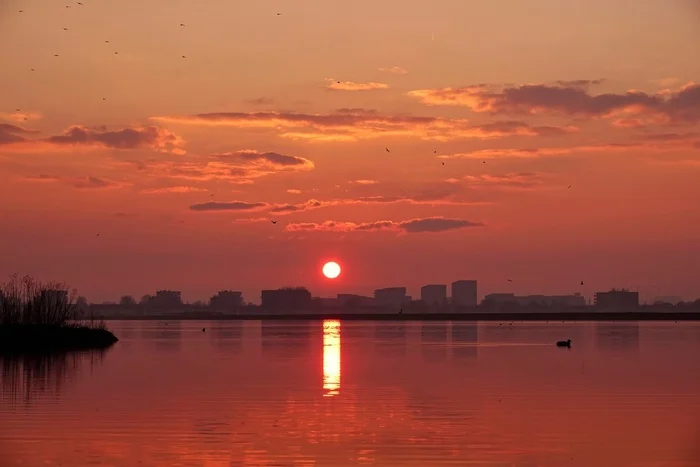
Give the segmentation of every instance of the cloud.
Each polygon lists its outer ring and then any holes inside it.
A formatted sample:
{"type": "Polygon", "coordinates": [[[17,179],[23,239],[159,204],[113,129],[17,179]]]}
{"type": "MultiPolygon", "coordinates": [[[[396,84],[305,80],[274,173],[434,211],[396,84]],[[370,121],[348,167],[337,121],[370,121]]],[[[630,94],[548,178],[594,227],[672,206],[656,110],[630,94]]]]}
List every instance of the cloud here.
{"type": "Polygon", "coordinates": [[[390,67],[385,67],[379,68],[379,72],[380,71],[388,73],[397,74],[403,75],[408,73],[409,72],[405,69],[401,67],[397,66],[392,66],[390,67]]]}
{"type": "Polygon", "coordinates": [[[28,112],[19,110],[12,113],[8,113],[0,112],[0,120],[11,121],[9,122],[20,123],[39,120],[44,116],[37,112],[28,112]]]}
{"type": "Polygon", "coordinates": [[[293,223],[285,225],[285,231],[292,232],[308,231],[327,232],[365,232],[388,231],[397,231],[407,233],[443,232],[462,228],[484,226],[483,223],[460,219],[454,219],[439,217],[430,217],[432,218],[415,219],[399,222],[386,220],[364,223],[326,221],[322,223],[293,223]]]}
{"type": "Polygon", "coordinates": [[[374,180],[362,179],[358,179],[360,180],[349,181],[349,183],[353,184],[364,185],[373,185],[378,184],[378,181],[374,180]]]}
{"type": "Polygon", "coordinates": [[[25,180],[39,182],[55,182],[68,185],[77,189],[110,189],[121,188],[127,185],[126,183],[109,180],[92,176],[82,177],[65,177],[43,174],[36,176],[30,176],[24,177],[25,180]]]}
{"type": "Polygon", "coordinates": [[[301,194],[302,192],[301,190],[295,189],[287,189],[286,192],[290,194],[301,194]]]}
{"type": "Polygon", "coordinates": [[[434,205],[473,206],[490,204],[491,203],[462,201],[450,199],[455,192],[455,188],[450,186],[451,190],[429,190],[410,196],[372,196],[355,198],[335,199],[323,201],[315,199],[311,199],[299,204],[275,204],[262,202],[252,203],[237,201],[226,203],[217,203],[211,202],[192,205],[190,209],[196,211],[244,211],[250,209],[266,211],[271,214],[280,215],[295,213],[330,207],[360,205],[387,204],[394,204],[401,203],[417,205],[434,205]]]}
{"type": "Polygon", "coordinates": [[[352,141],[382,137],[414,137],[429,140],[445,141],[464,138],[483,139],[498,138],[510,136],[546,136],[576,131],[575,127],[531,126],[524,122],[508,121],[476,125],[470,125],[467,119],[447,119],[435,117],[407,116],[384,116],[367,112],[362,109],[341,109],[345,111],[331,114],[308,114],[267,112],[245,113],[212,113],[187,116],[175,116],[151,117],[158,122],[192,125],[227,126],[242,128],[257,128],[275,130],[283,138],[323,141],[352,141]]]}
{"type": "Polygon", "coordinates": [[[90,128],[79,126],[71,126],[62,134],[39,139],[29,139],[19,134],[36,133],[36,132],[0,123],[0,145],[8,145],[9,150],[30,151],[36,151],[53,150],[63,148],[70,149],[78,147],[99,148],[107,148],[125,150],[148,148],[161,152],[168,152],[180,155],[184,154],[184,140],[167,130],[153,126],[107,130],[106,127],[90,128]]]}
{"type": "Polygon", "coordinates": [[[358,83],[350,81],[340,81],[330,78],[326,79],[328,83],[326,88],[330,90],[345,91],[365,91],[383,89],[388,89],[389,87],[387,84],[375,82],[362,83],[358,83]]]}
{"type": "Polygon", "coordinates": [[[231,202],[209,202],[190,206],[189,209],[195,211],[255,211],[268,208],[269,204],[260,202],[258,203],[250,203],[242,201],[235,201],[231,202]]]}
{"type": "Polygon", "coordinates": [[[233,152],[214,154],[206,158],[183,161],[171,161],[129,162],[141,170],[148,170],[154,175],[190,181],[210,181],[219,180],[239,184],[251,184],[255,179],[277,173],[284,172],[301,172],[313,170],[315,165],[311,160],[301,157],[269,152],[264,153],[253,150],[242,150],[233,152]]]}
{"type": "Polygon", "coordinates": [[[408,92],[409,96],[418,99],[426,105],[444,105],[468,107],[475,112],[516,115],[534,115],[547,113],[574,116],[599,117],[611,117],[647,114],[661,118],[670,123],[694,123],[700,121],[700,85],[690,82],[679,90],[661,94],[650,94],[633,90],[621,93],[606,93],[593,95],[585,87],[572,86],[570,82],[560,84],[550,85],[540,84],[498,88],[486,85],[475,85],[458,88],[422,89],[408,92]]]}
{"type": "Polygon", "coordinates": [[[488,174],[476,175],[467,175],[463,177],[470,187],[481,188],[529,189],[535,189],[543,186],[543,174],[523,172],[521,173],[508,173],[501,175],[492,175],[488,174]]]}
{"type": "Polygon", "coordinates": [[[11,124],[4,123],[0,123],[0,145],[7,145],[15,143],[20,143],[26,140],[24,135],[28,135],[33,134],[39,132],[37,130],[33,130],[11,124]]]}
{"type": "Polygon", "coordinates": [[[156,188],[140,190],[142,194],[174,194],[193,193],[206,192],[209,190],[202,188],[187,186],[171,186],[173,187],[156,188]]]}
{"type": "Polygon", "coordinates": [[[664,134],[649,134],[641,136],[640,140],[623,143],[605,143],[565,147],[514,148],[492,149],[477,150],[465,153],[459,153],[448,155],[438,155],[439,159],[476,159],[480,160],[502,158],[531,158],[564,156],[581,153],[596,153],[600,154],[615,153],[621,153],[633,151],[640,152],[655,152],[663,154],[673,150],[686,150],[700,147],[700,140],[692,140],[696,136],[691,133],[682,134],[666,133],[664,134]]]}

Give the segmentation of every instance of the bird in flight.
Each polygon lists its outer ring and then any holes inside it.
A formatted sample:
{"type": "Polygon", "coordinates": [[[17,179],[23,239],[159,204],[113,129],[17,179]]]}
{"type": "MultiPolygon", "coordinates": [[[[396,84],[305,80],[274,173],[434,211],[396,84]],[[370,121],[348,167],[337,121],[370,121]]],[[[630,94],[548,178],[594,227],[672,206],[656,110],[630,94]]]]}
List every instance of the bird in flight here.
{"type": "Polygon", "coordinates": [[[581,280],[580,285],[584,285],[584,281],[582,281],[581,280]]]}
{"type": "Polygon", "coordinates": [[[59,54],[55,54],[54,57],[59,57],[59,54]]]}
{"type": "Polygon", "coordinates": [[[507,279],[508,282],[512,282],[512,279],[507,279]]]}
{"type": "Polygon", "coordinates": [[[184,23],[180,23],[180,27],[184,27],[186,25],[184,23]]]}
{"type": "Polygon", "coordinates": [[[442,163],[443,167],[445,164],[443,161],[442,163]]]}
{"type": "Polygon", "coordinates": [[[83,5],[83,3],[79,2],[76,3],[81,6],[83,5]]]}
{"type": "Polygon", "coordinates": [[[100,233],[97,233],[96,236],[99,237],[100,235],[100,233]]]}
{"type": "Polygon", "coordinates": [[[181,57],[184,59],[187,57],[184,55],[181,57]]]}
{"type": "Polygon", "coordinates": [[[103,41],[106,43],[110,43],[110,41],[108,40],[103,41]]]}
{"type": "Polygon", "coordinates": [[[64,31],[68,31],[68,28],[64,27],[63,29],[64,31]]]}
{"type": "Polygon", "coordinates": [[[19,10],[19,13],[22,13],[23,11],[24,10],[19,10]]]}
{"type": "Polygon", "coordinates": [[[387,148],[385,148],[386,152],[389,153],[390,153],[390,150],[387,148]]]}
{"type": "Polygon", "coordinates": [[[569,185],[568,187],[570,190],[571,186],[571,185],[569,185]]]}
{"type": "Polygon", "coordinates": [[[31,68],[30,71],[32,71],[32,72],[36,70],[33,68],[31,68]]]}
{"type": "Polygon", "coordinates": [[[114,53],[115,55],[119,53],[115,51],[114,53]]]}
{"type": "Polygon", "coordinates": [[[275,15],[280,16],[281,16],[281,13],[278,13],[275,15]]]}
{"type": "Polygon", "coordinates": [[[275,224],[278,222],[275,220],[271,220],[272,223],[275,224]]]}
{"type": "Polygon", "coordinates": [[[66,5],[65,8],[70,8],[70,6],[66,5]]]}

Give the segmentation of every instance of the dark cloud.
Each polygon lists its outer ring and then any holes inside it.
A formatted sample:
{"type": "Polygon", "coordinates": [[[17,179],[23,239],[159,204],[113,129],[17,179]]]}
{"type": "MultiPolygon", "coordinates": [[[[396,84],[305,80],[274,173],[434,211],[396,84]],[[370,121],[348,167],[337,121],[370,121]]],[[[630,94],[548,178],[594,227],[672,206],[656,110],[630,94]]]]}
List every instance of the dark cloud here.
{"type": "MultiPolygon", "coordinates": [[[[357,109],[340,109],[344,111],[331,114],[307,114],[283,112],[267,112],[245,113],[240,112],[199,114],[190,116],[177,116],[153,117],[153,120],[170,123],[197,125],[222,125],[243,128],[258,128],[276,130],[282,138],[324,141],[352,141],[389,136],[395,137],[400,136],[442,141],[461,139],[489,139],[516,135],[533,136],[552,134],[556,131],[555,127],[531,127],[522,121],[515,124],[511,122],[480,125],[471,125],[467,119],[450,119],[431,117],[399,115],[395,116],[384,116],[368,112],[361,112],[357,109]]],[[[561,132],[576,131],[571,127],[562,127],[561,132]]]]}
{"type": "Polygon", "coordinates": [[[518,114],[531,115],[547,112],[573,116],[606,117],[622,113],[633,114],[652,114],[664,117],[670,123],[692,123],[700,121],[700,84],[690,83],[677,91],[660,94],[650,94],[639,91],[629,91],[621,93],[605,93],[593,95],[584,87],[567,83],[556,85],[526,85],[496,89],[479,86],[469,86],[461,88],[427,89],[411,91],[409,95],[416,98],[429,105],[455,105],[468,107],[475,112],[516,115],[518,114]]]}
{"type": "Polygon", "coordinates": [[[27,129],[22,127],[10,124],[4,123],[0,123],[0,145],[23,142],[27,140],[23,135],[27,135],[37,133],[39,131],[27,129]]]}
{"type": "Polygon", "coordinates": [[[212,156],[212,157],[223,160],[231,160],[238,159],[246,161],[262,162],[282,167],[299,166],[309,165],[313,168],[313,163],[307,159],[301,157],[293,156],[271,152],[263,153],[245,150],[232,153],[217,154],[212,156]]]}
{"type": "Polygon", "coordinates": [[[18,133],[34,133],[33,131],[21,129],[12,125],[2,124],[0,128],[0,144],[12,144],[14,148],[21,150],[44,150],[59,147],[70,147],[79,146],[108,148],[125,150],[147,148],[163,152],[171,152],[177,154],[183,154],[184,140],[167,130],[153,126],[134,128],[127,128],[111,131],[104,127],[90,128],[79,126],[71,126],[62,134],[39,139],[29,139],[15,136],[18,133]],[[8,133],[11,137],[14,133],[15,138],[7,138],[8,133]]]}
{"type": "Polygon", "coordinates": [[[219,203],[211,202],[190,206],[190,210],[201,211],[242,211],[255,209],[265,211],[271,214],[276,214],[280,215],[331,207],[378,204],[388,204],[401,203],[419,205],[444,205],[467,206],[483,205],[489,203],[461,201],[450,199],[461,188],[450,184],[445,184],[446,188],[425,190],[411,196],[371,196],[354,198],[336,199],[324,201],[313,199],[297,204],[275,204],[262,202],[254,203],[249,203],[237,201],[229,203],[219,203]]]}
{"type": "Polygon", "coordinates": [[[251,211],[264,209],[270,206],[266,203],[250,203],[242,201],[235,201],[231,202],[210,202],[192,205],[188,209],[195,211],[251,211]]]}
{"type": "Polygon", "coordinates": [[[486,224],[460,219],[453,219],[438,217],[430,217],[432,218],[415,219],[399,222],[386,220],[364,223],[326,221],[322,223],[302,223],[288,224],[284,230],[292,232],[305,231],[337,232],[355,232],[398,231],[408,233],[423,233],[430,232],[434,233],[470,227],[484,226],[486,224]]]}
{"type": "Polygon", "coordinates": [[[281,154],[270,152],[264,153],[248,150],[217,154],[196,159],[171,161],[135,161],[130,163],[135,165],[140,170],[145,170],[156,176],[192,181],[225,181],[238,184],[249,184],[258,178],[281,172],[301,172],[313,170],[315,165],[311,160],[301,157],[281,154]]]}

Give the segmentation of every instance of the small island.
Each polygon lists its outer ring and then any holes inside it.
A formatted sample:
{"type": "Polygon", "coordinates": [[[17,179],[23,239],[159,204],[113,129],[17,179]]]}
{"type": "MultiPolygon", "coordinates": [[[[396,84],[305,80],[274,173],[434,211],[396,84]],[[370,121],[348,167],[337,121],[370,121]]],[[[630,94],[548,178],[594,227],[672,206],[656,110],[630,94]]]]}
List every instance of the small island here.
{"type": "Polygon", "coordinates": [[[55,282],[41,283],[28,276],[21,278],[13,274],[7,282],[0,284],[0,353],[14,353],[57,352],[81,350],[104,349],[118,341],[117,337],[107,329],[104,321],[95,319],[91,316],[86,317],[75,304],[76,290],[71,290],[64,284],[55,282]]]}

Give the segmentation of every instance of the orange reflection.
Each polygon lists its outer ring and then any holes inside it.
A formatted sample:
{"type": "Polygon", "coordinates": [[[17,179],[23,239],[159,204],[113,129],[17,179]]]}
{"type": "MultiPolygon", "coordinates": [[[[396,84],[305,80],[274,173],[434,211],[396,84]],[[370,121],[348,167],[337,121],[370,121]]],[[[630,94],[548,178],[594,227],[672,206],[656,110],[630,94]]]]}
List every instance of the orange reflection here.
{"type": "Polygon", "coordinates": [[[327,391],[323,396],[333,396],[339,394],[341,371],[341,356],[340,321],[336,320],[325,320],[323,323],[323,388],[327,391]]]}

